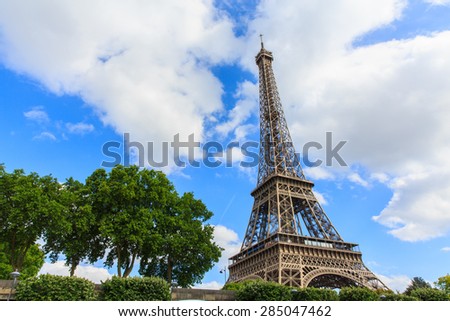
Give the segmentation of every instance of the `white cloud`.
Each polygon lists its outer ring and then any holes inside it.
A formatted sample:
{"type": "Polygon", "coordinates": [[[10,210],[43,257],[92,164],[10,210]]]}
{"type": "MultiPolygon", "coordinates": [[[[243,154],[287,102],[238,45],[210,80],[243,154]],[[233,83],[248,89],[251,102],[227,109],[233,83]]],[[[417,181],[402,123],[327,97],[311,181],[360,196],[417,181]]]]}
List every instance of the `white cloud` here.
{"type": "Polygon", "coordinates": [[[223,137],[227,136],[231,131],[234,131],[236,141],[241,141],[245,139],[248,133],[254,131],[254,126],[244,124],[252,115],[257,114],[258,102],[258,86],[248,81],[245,81],[240,84],[235,96],[238,100],[235,106],[228,114],[228,120],[217,125],[215,130],[223,137]]]}
{"type": "MultiPolygon", "coordinates": [[[[108,279],[113,276],[104,268],[100,268],[89,265],[85,266],[81,265],[76,268],[75,274],[76,276],[88,279],[97,284],[108,279]]],[[[40,274],[48,274],[65,276],[69,276],[69,267],[65,265],[65,261],[58,261],[54,263],[45,262],[39,273],[40,274]]]]}
{"type": "Polygon", "coordinates": [[[358,173],[354,172],[350,174],[349,173],[348,178],[347,176],[348,180],[352,182],[362,186],[366,188],[370,187],[370,184],[359,175],[358,173]]]}
{"type": "Polygon", "coordinates": [[[30,110],[26,112],[24,112],[24,116],[29,120],[34,121],[41,124],[44,124],[49,122],[49,117],[43,106],[35,106],[30,110]]]}
{"type": "Polygon", "coordinates": [[[55,141],[57,140],[55,136],[55,135],[50,132],[46,131],[42,132],[40,134],[33,137],[33,140],[44,141],[46,140],[55,141]]]}
{"type": "Polygon", "coordinates": [[[220,270],[228,266],[228,258],[236,254],[240,251],[241,245],[241,240],[239,240],[238,234],[234,231],[222,225],[218,225],[214,227],[214,240],[217,245],[224,249],[222,252],[222,256],[220,260],[215,266],[220,270]]]}
{"type": "Polygon", "coordinates": [[[429,169],[422,173],[417,173],[395,179],[391,184],[394,194],[387,207],[378,216],[374,216],[374,220],[388,227],[391,234],[404,241],[411,241],[426,240],[446,235],[450,228],[450,221],[447,214],[450,208],[450,185],[448,181],[450,178],[450,172],[437,168],[434,170],[429,169]]]}
{"type": "Polygon", "coordinates": [[[373,173],[370,175],[370,179],[374,181],[376,181],[382,183],[388,183],[390,179],[388,175],[384,173],[373,173]]]}
{"type": "Polygon", "coordinates": [[[369,32],[388,25],[400,18],[407,2],[394,0],[372,1],[336,1],[330,4],[324,1],[285,1],[281,7],[276,1],[267,0],[260,3],[257,18],[250,23],[248,47],[253,48],[242,58],[242,63],[256,74],[257,70],[253,57],[259,40],[257,34],[264,33],[265,48],[274,52],[274,68],[281,97],[294,142],[299,145],[309,141],[320,142],[325,132],[332,131],[334,143],[341,140],[348,141],[339,154],[350,166],[346,169],[331,167],[327,169],[341,173],[347,171],[346,177],[368,188],[372,179],[386,184],[393,190],[393,197],[387,206],[375,219],[387,227],[394,236],[403,240],[413,241],[424,240],[446,235],[450,229],[450,205],[448,201],[450,193],[450,173],[448,169],[450,130],[448,124],[450,120],[450,77],[450,31],[438,32],[401,40],[393,40],[356,48],[351,44],[369,32]],[[371,180],[363,180],[359,172],[352,174],[349,168],[362,168],[371,180]],[[372,173],[385,173],[383,177],[379,175],[371,176],[372,173]]]}
{"type": "Polygon", "coordinates": [[[397,291],[401,293],[405,291],[408,286],[411,282],[411,278],[405,275],[396,275],[388,276],[377,274],[377,277],[389,288],[394,291],[397,291]]]}
{"type": "Polygon", "coordinates": [[[400,17],[408,2],[404,0],[327,1],[323,0],[284,1],[282,6],[275,0],[263,1],[258,5],[256,19],[249,21],[246,42],[234,37],[232,22],[215,9],[212,1],[191,1],[189,5],[176,1],[158,2],[157,11],[154,4],[135,1],[58,1],[43,0],[24,5],[11,1],[3,4],[0,13],[0,59],[7,67],[36,79],[53,92],[79,95],[90,105],[94,106],[103,121],[121,133],[129,131],[132,140],[145,143],[152,140],[159,147],[162,141],[171,141],[175,133],[184,141],[191,132],[201,141],[208,135],[233,133],[240,139],[244,139],[252,128],[248,123],[255,110],[256,86],[245,82],[238,92],[238,102],[226,122],[216,124],[214,115],[224,113],[221,100],[222,86],[209,69],[210,65],[230,63],[242,55],[241,64],[256,75],[258,70],[253,60],[259,45],[258,34],[263,33],[266,48],[274,52],[274,68],[282,101],[294,142],[300,144],[309,141],[320,142],[325,132],[332,131],[334,141],[347,140],[341,156],[350,165],[357,164],[370,173],[384,173],[390,179],[385,181],[393,190],[393,199],[375,220],[386,225],[394,236],[409,241],[423,240],[445,235],[450,229],[448,196],[450,176],[448,169],[450,130],[450,77],[450,31],[385,42],[354,48],[351,44],[373,30],[387,26],[400,17]],[[423,172],[427,177],[414,179],[410,177],[423,172]]]}
{"type": "Polygon", "coordinates": [[[80,123],[66,123],[66,127],[69,132],[69,133],[83,135],[90,132],[94,131],[95,127],[91,124],[86,123],[82,122],[78,122],[80,123]]]}
{"type": "Polygon", "coordinates": [[[321,205],[327,205],[328,203],[323,194],[319,192],[316,190],[314,190],[314,194],[316,198],[321,205]]]}
{"type": "Polygon", "coordinates": [[[210,289],[217,290],[222,289],[222,288],[224,284],[222,282],[222,284],[216,281],[213,281],[205,283],[197,284],[192,288],[203,289],[210,289]]]}
{"type": "Polygon", "coordinates": [[[315,167],[308,167],[304,168],[304,173],[307,178],[307,179],[320,180],[331,180],[335,178],[335,176],[333,172],[323,167],[317,167],[319,166],[315,167]]]}
{"type": "Polygon", "coordinates": [[[446,252],[450,252],[450,247],[444,247],[440,250],[446,252]]]}
{"type": "Polygon", "coordinates": [[[439,6],[440,5],[450,5],[450,0],[424,0],[426,4],[427,3],[433,5],[439,6]]]}
{"type": "Polygon", "coordinates": [[[160,147],[163,141],[172,141],[174,135],[180,133],[181,140],[186,140],[188,135],[194,133],[196,138],[202,141],[205,136],[205,124],[212,114],[222,111],[222,85],[209,69],[211,65],[232,62],[239,54],[241,41],[234,37],[232,23],[214,7],[212,0],[193,0],[188,4],[176,0],[159,2],[125,1],[59,1],[41,0],[24,6],[12,1],[3,4],[0,13],[0,61],[9,68],[32,77],[54,93],[79,95],[87,104],[94,106],[104,123],[111,126],[119,133],[129,132],[133,140],[142,142],[145,147],[150,140],[160,147]]]}

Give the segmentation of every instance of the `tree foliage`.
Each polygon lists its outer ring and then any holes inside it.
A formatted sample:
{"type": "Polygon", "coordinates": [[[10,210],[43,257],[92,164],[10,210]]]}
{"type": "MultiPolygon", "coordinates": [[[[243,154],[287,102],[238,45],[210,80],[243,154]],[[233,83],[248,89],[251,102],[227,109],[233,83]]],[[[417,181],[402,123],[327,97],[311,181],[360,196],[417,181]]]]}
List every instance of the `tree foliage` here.
{"type": "Polygon", "coordinates": [[[171,299],[170,286],[165,280],[157,277],[146,277],[142,278],[138,277],[122,278],[114,277],[102,283],[100,299],[106,301],[167,301],[171,299]]]}
{"type": "Polygon", "coordinates": [[[54,177],[48,176],[39,177],[36,173],[26,175],[23,170],[15,170],[11,173],[6,172],[4,166],[0,165],[0,240],[4,245],[12,269],[21,271],[24,266],[26,256],[30,249],[43,234],[46,227],[49,221],[59,221],[62,210],[62,205],[58,202],[59,190],[60,186],[54,177]]]}
{"type": "Polygon", "coordinates": [[[204,223],[213,215],[200,200],[196,200],[192,193],[185,193],[181,198],[174,192],[164,211],[155,217],[157,236],[155,242],[145,244],[139,272],[144,275],[155,275],[166,279],[169,284],[173,283],[182,287],[187,287],[201,281],[206,271],[212,268],[213,264],[218,261],[221,255],[221,250],[213,241],[213,227],[204,223]]]}
{"type": "Polygon", "coordinates": [[[70,266],[70,275],[73,276],[78,265],[85,259],[91,258],[93,262],[101,255],[102,247],[98,223],[94,214],[91,209],[88,191],[84,184],[70,177],[61,187],[59,202],[64,206],[60,221],[51,221],[44,233],[44,237],[46,241],[44,248],[53,263],[58,260],[59,254],[64,254],[66,261],[66,265],[70,266]]]}
{"type": "Polygon", "coordinates": [[[411,296],[418,298],[421,301],[450,301],[450,296],[443,291],[442,291],[438,289],[421,287],[422,288],[417,288],[411,291],[411,296]]]}
{"type": "MultiPolygon", "coordinates": [[[[44,263],[44,253],[36,243],[30,247],[25,256],[19,279],[24,280],[36,276],[44,263]]],[[[13,267],[10,263],[11,260],[8,256],[7,249],[10,247],[4,243],[0,243],[0,279],[6,280],[11,278],[10,273],[14,271],[13,267]]]]}
{"type": "Polygon", "coordinates": [[[437,281],[435,282],[435,286],[439,289],[446,293],[446,294],[450,294],[450,275],[448,274],[445,276],[439,277],[437,281]]]}
{"type": "Polygon", "coordinates": [[[421,277],[413,277],[413,278],[408,286],[404,292],[405,295],[411,295],[412,291],[416,289],[423,288],[431,288],[431,285],[427,282],[421,277]]]}
{"type": "Polygon", "coordinates": [[[125,167],[118,164],[109,174],[103,169],[96,170],[85,182],[88,189],[92,206],[92,210],[95,214],[99,223],[99,229],[103,243],[103,248],[97,258],[101,258],[106,253],[106,266],[111,267],[117,262],[117,276],[126,277],[131,273],[135,262],[141,255],[145,243],[153,244],[156,240],[155,220],[157,215],[161,215],[165,204],[174,190],[173,186],[163,173],[148,169],[141,170],[136,166],[125,167]]]}
{"type": "MultiPolygon", "coordinates": [[[[87,178],[84,184],[70,177],[63,185],[50,176],[39,177],[36,173],[26,175],[23,170],[16,170],[11,173],[6,172],[4,166],[0,165],[0,245],[2,249],[0,260],[0,273],[17,269],[22,273],[26,267],[25,260],[29,251],[38,254],[33,247],[36,241],[41,237],[45,242],[43,249],[52,262],[56,262],[62,253],[66,260],[66,265],[70,266],[70,275],[74,275],[76,267],[84,260],[92,263],[105,258],[104,264],[108,267],[117,266],[117,274],[120,278],[129,276],[136,262],[140,260],[140,272],[147,276],[159,276],[180,286],[186,287],[200,281],[206,273],[220,257],[222,251],[213,241],[213,227],[206,222],[214,215],[208,210],[203,202],[194,198],[193,193],[186,193],[179,197],[173,185],[162,172],[140,168],[136,166],[125,167],[120,165],[107,172],[103,169],[96,170],[87,178]]],[[[31,271],[24,274],[30,276],[36,273],[31,271]]],[[[30,254],[30,260],[37,257],[30,254]]]]}

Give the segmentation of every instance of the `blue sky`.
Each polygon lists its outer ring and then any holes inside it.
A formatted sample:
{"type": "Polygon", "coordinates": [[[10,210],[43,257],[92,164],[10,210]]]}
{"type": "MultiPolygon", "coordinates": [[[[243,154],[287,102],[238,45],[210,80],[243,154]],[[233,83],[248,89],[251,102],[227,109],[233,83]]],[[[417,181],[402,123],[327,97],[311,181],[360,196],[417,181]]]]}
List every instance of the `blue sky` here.
{"type": "MultiPolygon", "coordinates": [[[[35,1],[24,8],[14,1],[0,0],[0,133],[0,161],[10,170],[17,168],[55,176],[62,181],[71,176],[81,181],[110,158],[102,154],[102,145],[112,141],[123,143],[123,133],[129,133],[131,140],[143,143],[154,142],[156,159],[161,156],[161,142],[171,142],[177,133],[183,141],[192,133],[199,142],[218,141],[225,147],[231,142],[259,141],[257,69],[253,58],[259,50],[259,33],[264,34],[265,47],[273,52],[275,75],[291,134],[298,153],[306,142],[315,141],[325,145],[325,132],[332,132],[334,141],[346,140],[341,154],[349,166],[324,166],[304,169],[307,177],[316,183],[315,191],[332,222],[346,241],[359,243],[366,265],[394,289],[403,290],[411,277],[420,276],[431,282],[448,273],[450,264],[450,169],[448,165],[450,130],[447,125],[450,120],[450,2],[446,0],[316,1],[191,1],[189,5],[175,1],[95,1],[35,1]]],[[[253,200],[249,193],[255,186],[257,169],[238,166],[243,154],[234,149],[233,166],[179,168],[172,163],[163,168],[180,192],[193,191],[215,214],[210,223],[216,225],[216,241],[226,249],[220,263],[205,276],[203,287],[219,287],[225,280],[219,270],[227,265],[227,258],[238,251],[247,225],[253,200]]],[[[102,268],[102,263],[79,268],[79,274],[95,280],[115,273],[102,268]]],[[[45,264],[43,272],[66,273],[66,268],[60,264],[45,264]]],[[[324,159],[321,151],[311,156],[324,159]]],[[[201,161],[200,152],[194,156],[201,161]]]]}

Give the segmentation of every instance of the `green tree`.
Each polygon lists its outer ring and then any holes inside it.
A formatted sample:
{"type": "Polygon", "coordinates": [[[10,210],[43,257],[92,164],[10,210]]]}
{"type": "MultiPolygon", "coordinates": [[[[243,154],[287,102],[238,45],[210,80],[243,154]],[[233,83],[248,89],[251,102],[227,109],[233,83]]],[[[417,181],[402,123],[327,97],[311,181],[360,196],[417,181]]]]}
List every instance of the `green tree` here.
{"type": "Polygon", "coordinates": [[[66,259],[66,265],[70,267],[70,276],[73,276],[78,265],[85,259],[93,257],[94,262],[102,253],[101,241],[98,223],[89,203],[89,194],[87,189],[84,184],[70,177],[61,187],[60,202],[64,207],[63,213],[60,220],[56,221],[52,220],[44,233],[46,242],[44,249],[53,263],[58,260],[59,254],[63,254],[66,259]]]}
{"type": "Polygon", "coordinates": [[[431,285],[427,282],[421,277],[413,277],[410,284],[408,286],[404,292],[405,295],[411,295],[412,291],[416,289],[423,288],[431,288],[431,285]]]}
{"type": "MultiPolygon", "coordinates": [[[[36,276],[44,263],[44,253],[36,243],[30,247],[25,256],[22,268],[20,271],[20,280],[24,280],[36,276]]],[[[13,267],[10,263],[10,259],[6,251],[10,247],[4,243],[0,243],[0,279],[10,279],[10,273],[14,271],[13,267]]]]}
{"type": "Polygon", "coordinates": [[[158,276],[165,279],[170,284],[174,283],[182,287],[187,287],[201,281],[205,273],[213,267],[214,263],[218,262],[221,255],[221,249],[213,241],[213,227],[205,222],[213,215],[201,200],[195,199],[192,193],[186,193],[180,198],[174,191],[168,205],[156,218],[156,224],[157,238],[145,243],[143,255],[140,266],[140,273],[147,276],[158,276]]]}
{"type": "Polygon", "coordinates": [[[446,294],[450,294],[450,275],[448,274],[445,276],[439,277],[437,281],[436,283],[435,281],[435,286],[439,289],[446,293],[446,294]]]}
{"type": "Polygon", "coordinates": [[[450,300],[450,296],[443,291],[433,288],[425,288],[421,287],[423,288],[417,288],[411,291],[411,296],[418,298],[421,301],[448,301],[450,300]]]}
{"type": "Polygon", "coordinates": [[[174,191],[174,187],[162,172],[145,169],[141,170],[136,166],[125,167],[118,164],[109,174],[103,169],[99,169],[86,179],[86,183],[93,212],[99,225],[100,238],[104,248],[90,256],[90,260],[94,261],[101,258],[106,254],[105,266],[112,267],[116,262],[117,266],[117,276],[126,278],[131,272],[136,261],[141,255],[145,243],[152,243],[157,240],[155,225],[156,217],[161,214],[168,199],[174,191]]]}
{"type": "Polygon", "coordinates": [[[24,266],[24,262],[27,254],[30,249],[42,235],[47,225],[50,220],[58,220],[62,211],[62,207],[58,200],[60,185],[53,177],[49,176],[40,177],[35,172],[25,176],[24,170],[16,169],[11,173],[7,173],[3,165],[0,165],[0,242],[6,245],[5,251],[9,259],[9,263],[13,269],[21,271],[24,266]]]}

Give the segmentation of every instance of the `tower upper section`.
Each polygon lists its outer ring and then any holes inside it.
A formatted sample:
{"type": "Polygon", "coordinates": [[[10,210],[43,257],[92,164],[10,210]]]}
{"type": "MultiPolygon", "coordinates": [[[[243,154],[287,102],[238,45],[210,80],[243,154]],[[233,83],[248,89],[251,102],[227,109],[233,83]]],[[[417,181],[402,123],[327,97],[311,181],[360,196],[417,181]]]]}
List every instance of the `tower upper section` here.
{"type": "Polygon", "coordinates": [[[260,142],[259,161],[258,178],[257,185],[259,186],[269,178],[275,175],[279,175],[304,179],[304,175],[301,167],[299,158],[295,151],[284,114],[276,83],[272,67],[273,56],[271,52],[265,49],[261,40],[261,49],[255,59],[259,69],[259,86],[260,108],[260,142]]]}

